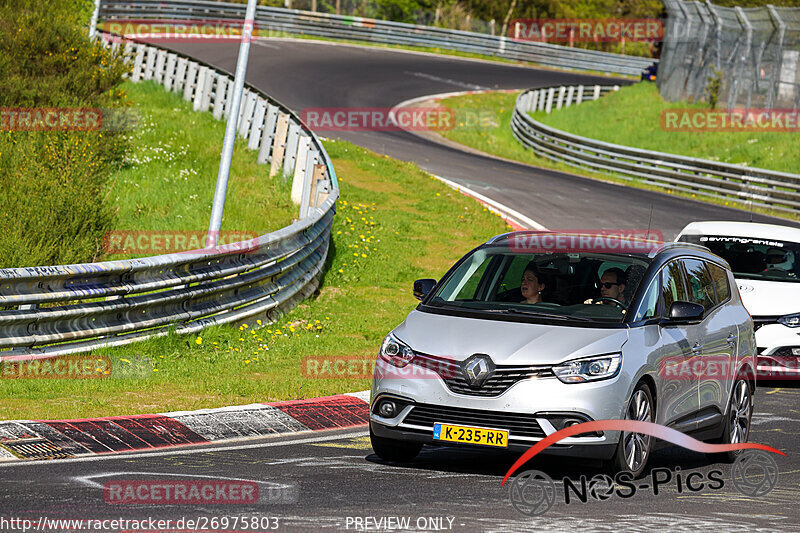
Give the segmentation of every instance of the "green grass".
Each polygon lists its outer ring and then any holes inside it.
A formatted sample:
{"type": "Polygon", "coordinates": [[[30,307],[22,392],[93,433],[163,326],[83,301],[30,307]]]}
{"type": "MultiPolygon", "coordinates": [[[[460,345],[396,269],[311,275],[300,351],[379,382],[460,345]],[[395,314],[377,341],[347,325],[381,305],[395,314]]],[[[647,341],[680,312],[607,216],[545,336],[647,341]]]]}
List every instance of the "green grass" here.
{"type": "MultiPolygon", "coordinates": [[[[800,166],[800,139],[791,133],[770,132],[766,133],[682,132],[665,132],[660,129],[659,117],[662,109],[681,107],[703,107],[699,104],[669,103],[662,101],[655,86],[651,84],[635,84],[597,100],[551,113],[537,112],[532,116],[539,121],[559,129],[587,137],[624,145],[689,156],[795,173],[800,166]]],[[[453,110],[457,116],[479,113],[494,118],[483,122],[481,127],[460,127],[438,132],[445,138],[486,153],[544,168],[552,169],[727,206],[745,209],[750,207],[742,203],[689,194],[643,183],[639,179],[630,180],[619,176],[599,173],[558,162],[537,155],[517,141],[511,131],[510,122],[517,93],[485,93],[453,97],[441,100],[440,104],[453,110]]],[[[787,218],[799,218],[782,212],[755,207],[754,211],[787,218]]]]}
{"type": "Polygon", "coordinates": [[[0,419],[45,419],[149,413],[308,397],[369,389],[370,378],[305,378],[301,367],[305,357],[355,357],[370,363],[376,356],[382,338],[418,303],[412,295],[412,281],[424,277],[440,277],[459,256],[489,237],[507,230],[506,223],[476,202],[441,184],[413,165],[380,156],[343,141],[326,141],[340,181],[341,193],[326,274],[318,295],[296,307],[278,324],[241,328],[218,326],[191,336],[171,336],[93,353],[110,357],[113,369],[106,379],[79,380],[33,379],[0,379],[0,419]]]}
{"type": "Polygon", "coordinates": [[[535,119],[556,128],[583,136],[617,144],[759,168],[795,173],[800,169],[800,138],[796,133],[786,132],[671,132],[662,130],[660,119],[663,110],[681,108],[708,108],[703,104],[688,104],[684,102],[667,102],[662,99],[655,85],[650,83],[639,83],[582,105],[560,110],[549,115],[539,112],[532,114],[535,119]]]}
{"type": "MultiPolygon", "coordinates": [[[[131,232],[145,231],[157,236],[180,232],[203,235],[208,227],[226,122],[214,120],[212,114],[192,112],[192,104],[183,100],[180,95],[168,92],[154,82],[127,83],[123,87],[139,116],[139,123],[131,134],[133,150],[126,159],[125,165],[115,176],[106,193],[106,201],[112,203],[115,216],[113,232],[115,236],[123,236],[131,232]]],[[[237,137],[226,199],[223,232],[235,232],[255,236],[287,226],[299,211],[290,201],[291,179],[269,179],[269,166],[257,164],[257,152],[246,149],[246,140],[237,137]]],[[[151,255],[147,250],[137,249],[144,253],[107,255],[100,259],[115,259],[151,255]]]]}

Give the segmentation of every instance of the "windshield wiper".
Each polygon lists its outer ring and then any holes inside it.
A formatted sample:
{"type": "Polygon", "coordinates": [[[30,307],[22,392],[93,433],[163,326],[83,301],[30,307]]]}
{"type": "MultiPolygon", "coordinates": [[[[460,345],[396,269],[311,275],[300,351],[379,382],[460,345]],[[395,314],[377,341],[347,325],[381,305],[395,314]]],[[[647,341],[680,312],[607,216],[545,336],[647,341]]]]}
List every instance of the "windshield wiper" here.
{"type": "Polygon", "coordinates": [[[564,315],[523,310],[515,308],[507,308],[509,309],[499,310],[499,312],[510,314],[518,314],[542,318],[568,320],[573,320],[587,322],[594,322],[594,319],[586,317],[579,317],[568,315],[564,315]]]}

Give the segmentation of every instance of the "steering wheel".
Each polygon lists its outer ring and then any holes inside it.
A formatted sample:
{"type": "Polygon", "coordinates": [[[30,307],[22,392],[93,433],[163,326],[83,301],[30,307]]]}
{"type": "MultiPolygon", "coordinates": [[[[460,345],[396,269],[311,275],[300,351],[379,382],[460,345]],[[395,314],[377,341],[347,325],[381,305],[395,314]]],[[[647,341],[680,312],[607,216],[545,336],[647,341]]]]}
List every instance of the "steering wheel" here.
{"type": "Polygon", "coordinates": [[[616,305],[622,309],[622,310],[626,310],[627,306],[622,302],[621,301],[614,298],[608,297],[601,297],[597,299],[596,298],[595,303],[596,303],[604,301],[608,301],[616,305]]]}

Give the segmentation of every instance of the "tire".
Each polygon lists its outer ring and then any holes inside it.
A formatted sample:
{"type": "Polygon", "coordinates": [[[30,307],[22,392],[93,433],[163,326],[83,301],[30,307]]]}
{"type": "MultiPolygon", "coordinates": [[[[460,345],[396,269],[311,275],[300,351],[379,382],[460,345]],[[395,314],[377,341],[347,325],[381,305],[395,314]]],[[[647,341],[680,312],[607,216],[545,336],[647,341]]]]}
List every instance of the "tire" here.
{"type": "MultiPolygon", "coordinates": [[[[723,444],[733,444],[747,442],[750,434],[753,405],[752,391],[746,377],[740,376],[734,383],[731,393],[727,411],[723,425],[724,429],[722,436],[713,442],[723,444]]],[[[708,454],[709,459],[715,462],[733,463],[743,450],[736,451],[708,454]]]]}
{"type": "MultiPolygon", "coordinates": [[[[619,442],[612,458],[604,464],[607,472],[612,475],[625,471],[631,473],[634,479],[639,477],[643,473],[651,452],[654,439],[650,435],[635,434],[621,431],[619,442]]],[[[631,420],[638,420],[654,422],[655,416],[655,407],[650,387],[643,382],[638,384],[633,393],[625,413],[625,418],[631,420]]]]}
{"type": "Polygon", "coordinates": [[[401,463],[411,461],[418,455],[421,450],[423,445],[419,443],[398,441],[377,436],[370,430],[370,438],[373,451],[384,461],[401,463]]]}

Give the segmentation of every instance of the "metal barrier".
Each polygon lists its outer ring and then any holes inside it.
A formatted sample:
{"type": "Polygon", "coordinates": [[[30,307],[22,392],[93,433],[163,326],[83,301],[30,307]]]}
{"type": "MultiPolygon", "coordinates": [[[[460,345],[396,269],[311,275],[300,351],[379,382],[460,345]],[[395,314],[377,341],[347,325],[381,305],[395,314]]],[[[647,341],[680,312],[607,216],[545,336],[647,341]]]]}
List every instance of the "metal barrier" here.
{"type": "MultiPolygon", "coordinates": [[[[642,70],[654,62],[652,58],[636,57],[528,41],[522,41],[479,33],[365,18],[258,6],[255,23],[257,30],[386,44],[405,45],[443,49],[494,56],[506,59],[533,62],[550,66],[638,76],[642,70]]],[[[241,20],[245,10],[245,5],[201,0],[188,0],[164,2],[157,0],[102,0],[99,17],[105,22],[148,19],[155,20],[241,20]]]]}
{"type": "MultiPolygon", "coordinates": [[[[292,197],[300,206],[300,220],[284,228],[258,237],[254,242],[233,243],[223,247],[134,259],[85,264],[0,269],[0,353],[3,359],[46,357],[117,345],[168,334],[171,330],[180,333],[196,332],[208,326],[261,318],[272,320],[315,291],[326,259],[338,190],[334,167],[318,138],[302,124],[295,114],[251,85],[246,85],[237,131],[258,154],[258,162],[270,165],[270,177],[280,172],[293,179],[292,197]]],[[[127,41],[110,44],[117,49],[122,47],[126,58],[133,63],[132,81],[153,80],[192,103],[195,111],[212,111],[217,120],[228,114],[226,93],[233,84],[232,74],[154,46],[127,41]]]]}
{"type": "Polygon", "coordinates": [[[598,98],[603,94],[617,90],[618,86],[563,86],[528,90],[518,96],[511,122],[512,133],[521,143],[541,156],[567,164],[664,188],[753,205],[800,215],[800,175],[747,167],[623,146],[595,140],[558,130],[533,119],[528,112],[535,111],[550,112],[552,108],[558,109],[598,98]]]}
{"type": "Polygon", "coordinates": [[[693,2],[677,0],[664,0],[668,16],[657,82],[662,96],[669,101],[692,100],[697,101],[708,97],[710,79],[716,78],[715,70],[719,72],[721,84],[717,95],[719,107],[799,109],[800,105],[800,78],[797,73],[800,62],[800,8],[767,6],[755,8],[725,7],[717,6],[710,2],[693,2]]]}

